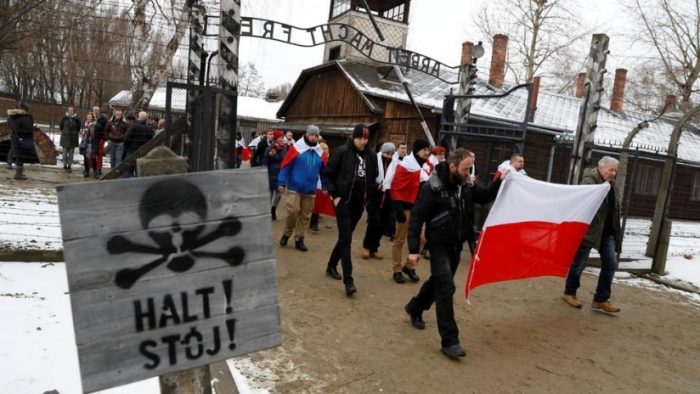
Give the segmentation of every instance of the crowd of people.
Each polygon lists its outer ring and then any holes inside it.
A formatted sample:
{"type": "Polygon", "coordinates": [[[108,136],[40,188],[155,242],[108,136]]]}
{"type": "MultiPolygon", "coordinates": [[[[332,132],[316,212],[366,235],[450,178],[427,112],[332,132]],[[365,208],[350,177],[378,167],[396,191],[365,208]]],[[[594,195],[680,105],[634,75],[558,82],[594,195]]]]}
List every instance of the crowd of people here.
{"type": "MultiPolygon", "coordinates": [[[[409,150],[407,145],[388,142],[379,145],[376,153],[369,145],[370,131],[365,124],[357,124],[347,142],[330,153],[321,140],[321,129],[309,125],[304,136],[296,141],[279,131],[272,131],[251,143],[253,166],[262,165],[268,168],[270,186],[272,219],[276,219],[281,194],[285,193],[286,220],[279,244],[285,248],[293,235],[295,248],[303,252],[309,250],[303,239],[308,228],[318,230],[318,213],[328,213],[336,217],[338,238],[328,257],[325,272],[328,277],[342,282],[347,296],[351,297],[358,292],[354,277],[351,246],[354,231],[363,214],[367,213],[367,225],[362,244],[361,258],[384,259],[379,250],[382,237],[389,237],[392,243],[392,279],[398,284],[421,281],[415,269],[422,255],[430,260],[430,276],[404,307],[412,327],[421,330],[425,328],[423,313],[435,305],[438,332],[441,338],[441,352],[449,357],[464,357],[467,351],[461,346],[453,309],[454,279],[465,242],[473,254],[476,243],[474,224],[474,204],[486,205],[494,201],[501,185],[509,172],[518,172],[525,175],[523,154],[516,152],[501,164],[488,187],[479,186],[474,164],[476,156],[473,151],[461,148],[448,152],[443,146],[432,147],[427,140],[416,139],[409,150]],[[402,254],[405,243],[410,251],[406,259],[402,254]]],[[[618,164],[614,158],[605,157],[596,169],[589,170],[582,184],[609,182],[614,186],[601,206],[573,262],[565,285],[564,300],[573,307],[580,308],[582,304],[575,298],[582,272],[591,248],[601,248],[604,269],[591,307],[613,313],[621,310],[609,302],[611,282],[616,266],[615,251],[621,237],[619,229],[619,196],[614,180],[618,164]]]]}
{"type": "MultiPolygon", "coordinates": [[[[270,130],[252,140],[247,146],[240,133],[235,136],[236,167],[240,167],[245,152],[251,152],[250,167],[265,167],[268,173],[271,218],[277,220],[277,211],[283,195],[286,217],[279,245],[285,248],[293,236],[294,248],[303,252],[309,251],[304,239],[307,229],[318,231],[319,214],[335,216],[339,236],[326,261],[325,274],[334,280],[342,281],[345,293],[349,298],[358,292],[353,275],[352,236],[359,221],[366,211],[368,221],[360,252],[363,259],[385,259],[379,250],[382,237],[388,237],[392,243],[392,280],[398,284],[421,281],[415,270],[421,256],[430,260],[430,276],[404,307],[412,326],[421,330],[425,328],[423,313],[435,305],[438,332],[441,338],[441,352],[449,357],[464,357],[466,353],[459,340],[459,332],[453,312],[454,278],[465,242],[473,254],[476,246],[474,226],[474,204],[487,204],[495,200],[499,189],[509,172],[518,172],[525,175],[523,154],[516,152],[500,165],[489,187],[480,187],[475,167],[476,154],[470,150],[459,148],[450,151],[417,138],[410,148],[404,143],[382,142],[376,152],[369,146],[370,130],[365,124],[357,124],[347,142],[331,152],[322,139],[320,127],[309,125],[302,137],[295,141],[291,132],[270,130]],[[405,260],[402,254],[406,243],[409,253],[405,260]]],[[[116,167],[162,130],[163,122],[143,112],[123,119],[121,111],[115,111],[110,119],[108,111],[96,107],[80,121],[73,107],[69,107],[60,122],[64,169],[70,172],[76,146],[85,157],[84,177],[92,170],[96,179],[101,175],[105,141],[109,147],[111,167],[116,167]]],[[[606,156],[584,175],[582,184],[611,183],[610,191],[593,219],[568,273],[562,298],[572,307],[581,308],[582,304],[575,296],[591,249],[600,250],[602,269],[591,307],[615,314],[621,310],[609,302],[622,236],[620,229],[620,194],[614,180],[619,163],[616,159],[606,156]]],[[[33,122],[28,104],[20,103],[17,109],[8,112],[12,136],[12,155],[10,160],[16,167],[15,179],[23,179],[23,156],[32,147],[33,122]]],[[[132,166],[124,173],[124,177],[137,176],[132,166]]]]}
{"type": "MultiPolygon", "coordinates": [[[[67,172],[72,172],[76,148],[84,158],[82,176],[88,178],[91,172],[95,179],[99,179],[103,174],[103,159],[107,153],[109,156],[110,168],[115,168],[156,135],[164,131],[166,121],[142,111],[137,114],[124,117],[122,111],[116,109],[110,117],[110,111],[96,106],[81,119],[73,106],[69,106],[58,123],[62,153],[63,169],[67,172]]],[[[29,104],[20,101],[16,109],[8,110],[8,121],[11,131],[11,145],[7,161],[8,167],[15,168],[14,180],[26,180],[24,173],[24,164],[28,158],[35,156],[31,152],[34,148],[32,133],[36,129],[29,104]]],[[[127,178],[137,176],[135,163],[124,170],[122,177],[127,178]]]]}

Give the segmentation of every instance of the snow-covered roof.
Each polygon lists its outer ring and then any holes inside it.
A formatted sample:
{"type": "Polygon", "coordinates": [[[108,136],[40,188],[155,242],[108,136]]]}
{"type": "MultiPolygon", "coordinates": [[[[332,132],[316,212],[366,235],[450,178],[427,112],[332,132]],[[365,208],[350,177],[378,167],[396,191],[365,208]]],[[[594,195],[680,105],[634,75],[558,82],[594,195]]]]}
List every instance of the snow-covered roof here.
{"type": "MultiPolygon", "coordinates": [[[[533,127],[559,132],[575,134],[578,122],[578,116],[581,99],[540,90],[534,120],[528,124],[533,127]]],[[[409,103],[409,99],[401,84],[384,80],[376,66],[337,60],[337,64],[353,85],[360,93],[409,103]]],[[[600,145],[620,147],[629,132],[641,122],[653,118],[649,114],[627,111],[617,113],[606,107],[601,106],[598,116],[595,142],[600,145]]],[[[522,88],[505,97],[472,101],[471,112],[474,116],[492,120],[522,122],[527,108],[527,91],[522,88]]],[[[414,98],[418,105],[441,111],[444,98],[452,92],[457,95],[458,85],[451,85],[422,72],[409,69],[405,75],[410,84],[414,98]]],[[[648,128],[641,130],[633,140],[632,147],[649,150],[666,151],[675,122],[663,118],[649,124],[648,128]]],[[[678,152],[680,159],[695,162],[700,161],[700,132],[696,126],[688,125],[681,136],[678,152]]],[[[482,79],[477,79],[476,95],[494,95],[508,90],[514,85],[504,84],[503,90],[495,89],[482,79]]],[[[454,73],[450,70],[444,70],[443,74],[454,73]]],[[[457,79],[446,75],[450,79],[457,79]]]]}
{"type": "MultiPolygon", "coordinates": [[[[282,122],[282,120],[276,118],[276,114],[283,101],[269,102],[260,98],[239,96],[237,102],[237,113],[239,118],[253,119],[277,122],[282,122]]],[[[184,113],[186,106],[186,90],[174,88],[172,92],[172,97],[171,108],[174,113],[184,113]]],[[[164,111],[166,106],[166,88],[158,88],[154,93],[147,109],[164,111]]],[[[133,92],[130,90],[123,90],[108,101],[111,107],[123,107],[129,105],[133,92]]]]}

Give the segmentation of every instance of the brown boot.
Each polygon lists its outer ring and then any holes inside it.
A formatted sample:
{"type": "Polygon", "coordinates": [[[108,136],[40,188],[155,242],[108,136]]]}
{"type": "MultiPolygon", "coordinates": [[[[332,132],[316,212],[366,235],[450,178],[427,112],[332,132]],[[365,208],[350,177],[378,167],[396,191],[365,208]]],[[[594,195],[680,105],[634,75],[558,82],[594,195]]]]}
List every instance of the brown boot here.
{"type": "Polygon", "coordinates": [[[379,260],[383,259],[383,255],[382,255],[378,252],[372,252],[370,255],[371,258],[375,259],[379,259],[379,260]]]}
{"type": "Polygon", "coordinates": [[[364,248],[362,250],[362,258],[364,259],[368,259],[370,256],[370,251],[368,249],[364,248]]]}
{"type": "Polygon", "coordinates": [[[25,180],[29,179],[27,177],[23,175],[23,170],[24,172],[23,166],[16,166],[15,171],[14,179],[17,180],[25,180]]]}
{"type": "Polygon", "coordinates": [[[620,308],[614,306],[608,301],[601,302],[593,301],[591,305],[592,308],[602,310],[606,312],[613,313],[615,313],[620,312],[620,308]]]}
{"type": "Polygon", "coordinates": [[[570,306],[580,309],[582,307],[582,303],[581,302],[577,300],[576,296],[574,295],[563,294],[562,297],[570,306]]]}

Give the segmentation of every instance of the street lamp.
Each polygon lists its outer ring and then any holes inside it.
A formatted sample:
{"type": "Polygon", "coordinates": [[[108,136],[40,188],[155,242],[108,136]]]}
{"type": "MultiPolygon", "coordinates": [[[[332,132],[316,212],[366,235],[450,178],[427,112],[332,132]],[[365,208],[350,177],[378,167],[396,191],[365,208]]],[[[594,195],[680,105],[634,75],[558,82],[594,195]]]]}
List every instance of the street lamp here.
{"type": "Polygon", "coordinates": [[[482,41],[479,41],[477,45],[472,48],[472,56],[473,56],[472,60],[472,64],[476,64],[478,59],[482,57],[485,53],[485,51],[482,45],[482,41]]]}

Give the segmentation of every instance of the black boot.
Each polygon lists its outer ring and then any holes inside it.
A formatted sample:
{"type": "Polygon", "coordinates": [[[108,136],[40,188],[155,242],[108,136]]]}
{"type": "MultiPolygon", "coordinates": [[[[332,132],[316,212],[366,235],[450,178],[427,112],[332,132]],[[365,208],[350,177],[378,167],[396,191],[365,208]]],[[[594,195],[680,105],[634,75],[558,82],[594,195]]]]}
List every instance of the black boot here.
{"type": "Polygon", "coordinates": [[[405,283],[405,279],[402,273],[400,272],[394,272],[393,277],[394,281],[397,283],[401,284],[405,283]]]}
{"type": "Polygon", "coordinates": [[[290,237],[285,235],[283,235],[278,243],[282,246],[286,246],[290,237]]]}
{"type": "Polygon", "coordinates": [[[410,316],[410,321],[412,326],[417,329],[425,329],[425,323],[422,318],[422,314],[416,314],[412,312],[410,307],[413,301],[413,300],[407,304],[404,309],[405,309],[406,313],[410,316]]]}
{"type": "Polygon", "coordinates": [[[345,291],[347,296],[351,296],[358,291],[352,282],[350,283],[345,283],[345,291]]]}
{"type": "Polygon", "coordinates": [[[420,278],[416,273],[415,269],[408,269],[408,268],[404,266],[404,269],[403,267],[402,272],[406,274],[411,282],[417,282],[421,279],[420,278]]]}
{"type": "Polygon", "coordinates": [[[295,241],[295,248],[304,252],[308,251],[308,249],[305,245],[303,236],[295,241]]]}
{"type": "Polygon", "coordinates": [[[271,213],[272,219],[273,221],[277,219],[276,212],[276,208],[277,207],[273,206],[271,208],[271,213]]]}
{"type": "Polygon", "coordinates": [[[451,358],[464,357],[466,356],[466,352],[464,348],[463,349],[459,343],[457,344],[441,348],[441,353],[451,358]]]}
{"type": "Polygon", "coordinates": [[[336,267],[328,266],[326,270],[326,274],[334,279],[339,280],[343,279],[342,278],[340,274],[338,272],[336,267]]]}

